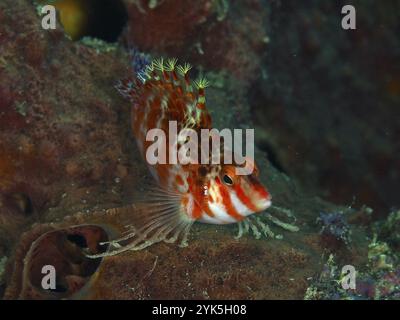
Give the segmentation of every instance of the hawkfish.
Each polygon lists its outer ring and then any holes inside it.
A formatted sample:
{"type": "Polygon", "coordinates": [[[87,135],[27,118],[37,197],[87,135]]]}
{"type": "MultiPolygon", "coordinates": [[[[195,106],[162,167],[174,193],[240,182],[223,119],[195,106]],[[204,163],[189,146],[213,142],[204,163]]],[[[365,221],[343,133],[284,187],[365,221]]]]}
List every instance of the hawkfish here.
{"type": "MultiPolygon", "coordinates": [[[[129,250],[140,250],[154,243],[163,241],[171,243],[179,240],[180,246],[186,246],[190,228],[194,222],[213,224],[228,224],[239,223],[239,237],[250,230],[259,238],[263,232],[266,236],[274,236],[269,227],[258,218],[252,219],[253,216],[264,211],[271,206],[271,195],[267,188],[260,182],[258,169],[253,160],[253,173],[246,175],[237,175],[235,168],[240,165],[233,163],[225,164],[221,161],[217,164],[205,164],[157,163],[148,166],[157,186],[150,193],[147,209],[142,212],[129,209],[137,222],[130,226],[126,235],[110,242],[116,248],[104,254],[91,257],[117,254],[129,250]],[[120,244],[127,241],[126,245],[120,244]]],[[[205,90],[209,83],[204,77],[192,81],[189,75],[191,67],[188,63],[178,65],[176,59],[160,59],[150,60],[147,55],[135,52],[133,56],[133,76],[120,81],[116,86],[118,91],[131,102],[131,121],[133,133],[142,156],[145,158],[146,151],[153,141],[146,141],[147,132],[154,128],[162,129],[166,134],[166,140],[169,141],[169,122],[176,121],[178,131],[189,128],[196,131],[212,128],[212,119],[206,107],[205,90]]],[[[165,150],[168,158],[169,150],[165,150]]]]}

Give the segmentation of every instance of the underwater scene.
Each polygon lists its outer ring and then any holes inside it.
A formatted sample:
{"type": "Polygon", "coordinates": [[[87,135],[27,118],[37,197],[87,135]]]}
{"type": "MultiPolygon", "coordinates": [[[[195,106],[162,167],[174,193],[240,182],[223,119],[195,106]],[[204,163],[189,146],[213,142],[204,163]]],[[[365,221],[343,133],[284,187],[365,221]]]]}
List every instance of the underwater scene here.
{"type": "Polygon", "coordinates": [[[396,0],[307,0],[0,0],[0,300],[400,300],[400,2],[396,0]]]}

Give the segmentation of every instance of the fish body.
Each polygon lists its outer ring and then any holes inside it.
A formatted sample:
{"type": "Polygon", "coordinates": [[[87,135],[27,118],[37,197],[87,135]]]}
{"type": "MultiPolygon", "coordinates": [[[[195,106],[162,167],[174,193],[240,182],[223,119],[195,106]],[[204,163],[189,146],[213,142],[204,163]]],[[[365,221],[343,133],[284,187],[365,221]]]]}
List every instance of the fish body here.
{"type": "MultiPolygon", "coordinates": [[[[249,175],[235,175],[236,164],[201,164],[159,163],[148,166],[159,187],[154,193],[154,199],[150,212],[144,216],[140,227],[136,227],[130,236],[137,239],[127,247],[137,249],[162,240],[172,242],[181,237],[184,245],[191,225],[196,221],[213,224],[227,224],[240,222],[250,215],[267,209],[271,204],[271,197],[268,191],[259,181],[257,168],[249,175]]],[[[205,103],[205,88],[208,83],[204,78],[192,82],[189,76],[190,64],[178,65],[175,59],[165,61],[161,59],[151,61],[143,54],[135,53],[133,58],[134,78],[122,80],[117,87],[120,93],[131,101],[132,105],[131,119],[133,132],[142,155],[145,159],[146,151],[153,142],[145,140],[148,131],[154,128],[162,129],[166,134],[166,142],[171,138],[169,127],[172,120],[176,122],[178,131],[189,128],[198,132],[202,129],[212,129],[212,121],[205,103]]],[[[170,151],[167,146],[166,155],[168,160],[170,151]]],[[[179,139],[176,144],[178,149],[181,145],[179,139]]]]}

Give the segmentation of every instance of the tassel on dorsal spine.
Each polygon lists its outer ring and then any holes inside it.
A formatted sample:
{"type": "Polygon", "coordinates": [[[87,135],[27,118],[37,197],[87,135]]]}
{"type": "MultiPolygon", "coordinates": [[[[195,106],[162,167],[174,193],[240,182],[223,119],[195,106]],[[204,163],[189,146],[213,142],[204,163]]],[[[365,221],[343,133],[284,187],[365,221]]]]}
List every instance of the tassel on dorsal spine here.
{"type": "Polygon", "coordinates": [[[168,59],[164,68],[165,68],[165,70],[169,72],[173,72],[174,71],[178,60],[175,58],[170,58],[172,59],[168,59]]]}
{"type": "Polygon", "coordinates": [[[196,106],[197,108],[202,110],[205,109],[205,91],[204,89],[210,85],[209,82],[206,78],[202,77],[193,82],[198,90],[197,104],[196,106]]]}
{"type": "Polygon", "coordinates": [[[142,84],[147,84],[149,80],[155,81],[152,85],[163,82],[174,86],[179,94],[184,94],[187,98],[193,102],[187,106],[189,115],[195,120],[197,120],[199,116],[199,110],[205,110],[205,88],[209,86],[209,81],[205,78],[201,76],[197,80],[193,81],[190,80],[189,73],[192,67],[188,62],[181,65],[177,64],[178,60],[174,58],[166,60],[162,57],[151,61],[148,56],[137,52],[130,53],[134,59],[134,66],[136,75],[136,79],[129,79],[120,82],[117,86],[118,90],[126,97],[127,97],[134,101],[136,97],[136,88],[142,84]]]}
{"type": "Polygon", "coordinates": [[[184,63],[186,64],[177,66],[177,70],[183,79],[184,85],[184,90],[187,92],[192,92],[192,88],[190,83],[189,72],[190,71],[192,67],[189,63],[184,63]]]}
{"type": "Polygon", "coordinates": [[[181,83],[176,72],[177,63],[178,59],[174,58],[167,60],[166,70],[169,71],[173,82],[174,86],[182,88],[181,87],[181,83]]]}

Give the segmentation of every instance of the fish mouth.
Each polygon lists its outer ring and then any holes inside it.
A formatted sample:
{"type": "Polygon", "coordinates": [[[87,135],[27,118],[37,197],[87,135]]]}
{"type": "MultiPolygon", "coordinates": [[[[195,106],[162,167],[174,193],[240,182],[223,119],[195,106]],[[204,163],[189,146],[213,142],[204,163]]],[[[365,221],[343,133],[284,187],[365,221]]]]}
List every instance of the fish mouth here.
{"type": "Polygon", "coordinates": [[[262,200],[258,203],[259,211],[263,211],[270,207],[272,203],[271,200],[272,199],[264,199],[262,200]]]}

